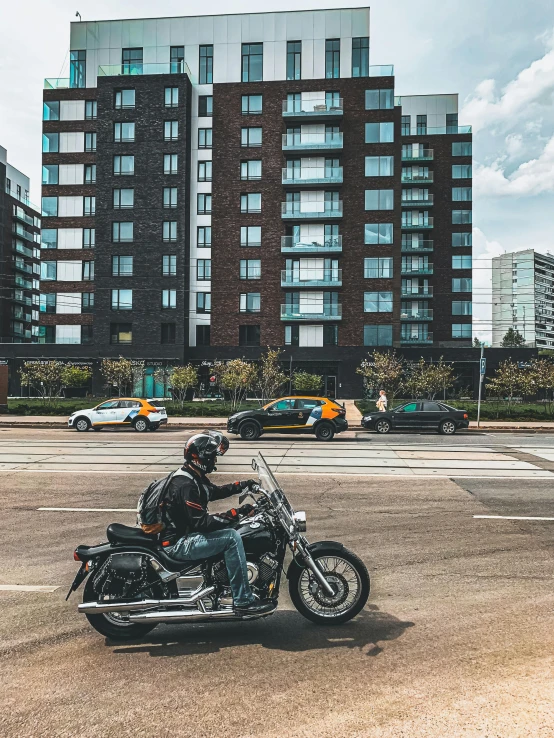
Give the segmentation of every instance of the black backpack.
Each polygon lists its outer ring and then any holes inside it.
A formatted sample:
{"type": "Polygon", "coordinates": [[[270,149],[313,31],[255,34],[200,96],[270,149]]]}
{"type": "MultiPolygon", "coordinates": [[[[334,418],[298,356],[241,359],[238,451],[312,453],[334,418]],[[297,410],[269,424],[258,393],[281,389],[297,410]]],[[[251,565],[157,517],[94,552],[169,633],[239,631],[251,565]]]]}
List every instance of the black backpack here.
{"type": "Polygon", "coordinates": [[[165,501],[165,497],[170,483],[176,473],[177,472],[173,472],[163,479],[153,481],[141,494],[137,507],[137,523],[146,534],[159,534],[164,530],[167,517],[164,513],[163,508],[165,501]]]}

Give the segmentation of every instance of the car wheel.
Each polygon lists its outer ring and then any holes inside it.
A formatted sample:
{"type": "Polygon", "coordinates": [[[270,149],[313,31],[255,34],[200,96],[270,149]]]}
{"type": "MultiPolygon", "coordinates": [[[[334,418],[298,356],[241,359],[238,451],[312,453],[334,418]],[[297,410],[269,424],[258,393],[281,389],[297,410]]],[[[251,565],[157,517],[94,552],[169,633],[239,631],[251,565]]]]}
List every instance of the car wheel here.
{"type": "Polygon", "coordinates": [[[376,432],[381,434],[385,434],[390,432],[392,427],[390,421],[386,419],[379,419],[375,424],[375,428],[376,432]]]}
{"type": "Polygon", "coordinates": [[[73,425],[78,432],[83,432],[88,431],[91,426],[89,419],[83,416],[76,418],[73,425]]]}
{"type": "Polygon", "coordinates": [[[448,419],[441,422],[439,426],[439,433],[443,435],[453,435],[456,431],[456,427],[455,423],[451,420],[448,419]]]}
{"type": "Polygon", "coordinates": [[[258,439],[260,435],[260,429],[257,423],[253,421],[246,421],[241,424],[239,431],[240,437],[244,440],[253,441],[258,439]]]}
{"type": "Polygon", "coordinates": [[[140,433],[147,431],[150,425],[147,419],[140,417],[135,420],[133,426],[135,430],[140,433]]]}
{"type": "Polygon", "coordinates": [[[332,424],[328,422],[322,422],[316,426],[315,433],[317,440],[322,441],[330,441],[333,439],[335,432],[334,428],[332,424]]]}

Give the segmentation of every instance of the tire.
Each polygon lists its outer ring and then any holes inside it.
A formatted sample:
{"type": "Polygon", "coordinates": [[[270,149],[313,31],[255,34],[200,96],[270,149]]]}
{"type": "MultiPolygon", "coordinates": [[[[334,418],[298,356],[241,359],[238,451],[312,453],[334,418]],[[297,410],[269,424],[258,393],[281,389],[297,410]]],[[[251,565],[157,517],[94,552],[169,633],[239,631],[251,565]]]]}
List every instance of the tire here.
{"type": "Polygon", "coordinates": [[[391,422],[388,419],[385,418],[375,421],[375,431],[380,434],[385,434],[390,432],[392,428],[391,422]]]}
{"type": "Polygon", "coordinates": [[[79,416],[74,422],[73,427],[79,432],[85,432],[89,430],[91,426],[90,420],[84,416],[79,416]]]}
{"type": "MultiPolygon", "coordinates": [[[[129,623],[122,620],[118,620],[117,616],[108,613],[104,614],[85,614],[88,621],[93,628],[102,635],[113,640],[125,641],[138,639],[144,636],[156,627],[156,624],[129,623]]],[[[93,587],[93,577],[89,577],[84,590],[83,598],[83,602],[90,602],[98,599],[93,587]]]]}
{"type": "Polygon", "coordinates": [[[332,440],[335,434],[335,430],[332,424],[328,422],[321,422],[316,426],[315,433],[317,440],[327,442],[332,440]]]}
{"type": "Polygon", "coordinates": [[[140,416],[134,420],[133,425],[134,430],[140,433],[145,432],[149,430],[150,425],[149,421],[145,418],[140,416]]]}
{"type": "Polygon", "coordinates": [[[253,421],[244,421],[239,428],[239,433],[240,437],[244,440],[255,441],[260,437],[261,433],[259,425],[253,421]]]}
{"type": "Polygon", "coordinates": [[[439,426],[438,432],[442,435],[454,435],[456,432],[456,426],[453,420],[447,419],[441,422],[439,426]]]}
{"type": "MultiPolygon", "coordinates": [[[[330,614],[318,614],[306,599],[306,584],[313,585],[313,576],[309,570],[296,566],[290,576],[289,581],[289,591],[291,599],[298,612],[310,621],[320,625],[339,625],[349,621],[359,613],[366,604],[370,591],[370,578],[366,567],[362,560],[348,549],[322,548],[313,555],[314,560],[326,559],[346,562],[350,570],[356,574],[358,592],[356,598],[350,607],[343,612],[339,610],[336,615],[330,614]]],[[[320,593],[318,589],[314,596],[309,595],[315,604],[319,604],[316,599],[320,593]]],[[[345,586],[346,596],[348,600],[348,586],[345,586]]],[[[322,606],[329,608],[328,604],[322,604],[322,606]]],[[[340,569],[340,563],[337,563],[337,569],[340,569]]],[[[332,570],[327,573],[332,577],[332,570]]]]}

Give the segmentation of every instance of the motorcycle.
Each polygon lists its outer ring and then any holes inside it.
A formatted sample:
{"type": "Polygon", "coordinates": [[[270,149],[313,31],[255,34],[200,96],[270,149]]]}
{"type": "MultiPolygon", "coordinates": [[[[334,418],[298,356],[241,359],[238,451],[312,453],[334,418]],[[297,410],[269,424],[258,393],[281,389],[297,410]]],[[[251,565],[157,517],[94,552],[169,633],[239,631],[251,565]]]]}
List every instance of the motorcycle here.
{"type": "MultiPolygon", "coordinates": [[[[107,527],[108,542],[93,546],[78,545],[73,556],[81,565],[67,595],[66,601],[88,576],[82,603],[78,607],[95,630],[112,639],[133,640],[144,636],[160,623],[205,622],[251,620],[268,615],[237,614],[234,610],[226,565],[222,556],[191,562],[178,561],[172,558],[154,537],[144,534],[141,529],[114,523],[107,527]]],[[[303,534],[306,530],[306,514],[301,511],[294,511],[263,457],[260,453],[251,465],[258,474],[259,485],[240,494],[240,505],[249,497],[253,500],[254,513],[238,522],[237,529],[242,538],[246,554],[249,584],[256,595],[278,601],[286,551],[289,547],[293,556],[286,573],[291,600],[299,613],[316,624],[344,624],[357,615],[365,605],[370,591],[370,576],[362,560],[337,541],[322,541],[310,544],[303,534]]]]}

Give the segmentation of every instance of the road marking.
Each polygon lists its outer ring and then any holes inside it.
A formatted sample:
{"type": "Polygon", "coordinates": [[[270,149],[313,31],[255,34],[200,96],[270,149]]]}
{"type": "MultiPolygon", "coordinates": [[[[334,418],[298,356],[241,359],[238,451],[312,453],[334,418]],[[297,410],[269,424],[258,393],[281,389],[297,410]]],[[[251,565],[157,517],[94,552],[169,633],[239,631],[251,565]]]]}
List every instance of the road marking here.
{"type": "Polygon", "coordinates": [[[137,512],[136,507],[131,509],[113,508],[74,508],[52,507],[40,507],[36,509],[40,511],[73,512],[137,512]]]}
{"type": "Polygon", "coordinates": [[[511,516],[489,515],[474,515],[473,517],[476,519],[494,519],[517,520],[540,521],[554,521],[554,517],[523,516],[511,516]]]}
{"type": "Polygon", "coordinates": [[[60,586],[52,586],[38,585],[34,586],[30,585],[0,585],[0,591],[10,591],[33,592],[39,592],[50,593],[56,591],[60,586]]]}

